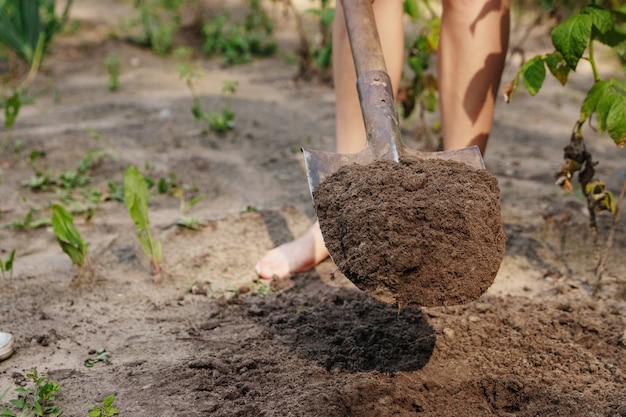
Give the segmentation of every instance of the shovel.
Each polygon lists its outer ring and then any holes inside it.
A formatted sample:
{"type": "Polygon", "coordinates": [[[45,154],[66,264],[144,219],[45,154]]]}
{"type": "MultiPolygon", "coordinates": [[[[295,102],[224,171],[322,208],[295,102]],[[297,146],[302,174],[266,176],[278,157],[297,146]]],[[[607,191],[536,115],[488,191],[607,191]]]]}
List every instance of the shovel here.
{"type": "MultiPolygon", "coordinates": [[[[360,152],[352,154],[340,154],[308,149],[303,149],[309,187],[312,195],[320,183],[344,166],[354,164],[367,165],[379,160],[386,160],[398,162],[405,157],[429,159],[445,159],[464,163],[476,169],[484,169],[485,167],[479,148],[475,146],[458,150],[438,152],[420,152],[406,148],[402,143],[393,91],[390,78],[387,73],[370,0],[341,0],[344,10],[346,24],[357,76],[357,87],[366,133],[366,148],[360,152]]],[[[379,290],[364,289],[367,294],[385,303],[395,304],[398,299],[386,289],[379,290]]]]}
{"type": "Polygon", "coordinates": [[[427,159],[435,158],[458,161],[479,169],[485,168],[479,148],[475,146],[458,150],[438,152],[422,152],[409,149],[402,143],[392,85],[386,67],[372,9],[371,0],[340,0],[343,6],[347,30],[352,51],[357,77],[357,87],[366,133],[366,148],[360,152],[353,154],[340,154],[303,148],[303,151],[309,187],[311,192],[325,179],[343,166],[356,163],[365,165],[378,160],[392,160],[398,162],[401,156],[409,155],[427,159]]]}

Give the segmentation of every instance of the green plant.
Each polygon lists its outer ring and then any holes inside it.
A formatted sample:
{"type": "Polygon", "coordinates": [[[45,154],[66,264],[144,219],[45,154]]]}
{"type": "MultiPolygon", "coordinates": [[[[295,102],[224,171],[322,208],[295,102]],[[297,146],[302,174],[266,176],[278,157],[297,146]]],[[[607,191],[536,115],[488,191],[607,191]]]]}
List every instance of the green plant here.
{"type": "Polygon", "coordinates": [[[22,96],[24,93],[23,91],[13,90],[13,94],[3,99],[2,106],[4,109],[5,122],[4,120],[5,133],[4,137],[0,143],[0,154],[3,150],[10,139],[10,133],[13,128],[21,107],[22,105],[22,96]]]}
{"type": "Polygon", "coordinates": [[[36,208],[30,208],[24,218],[12,221],[8,226],[18,229],[34,229],[42,227],[50,226],[52,223],[51,219],[47,217],[36,219],[32,219],[35,212],[40,211],[36,208]]]}
{"type": "Polygon", "coordinates": [[[101,190],[94,188],[87,187],[92,181],[89,171],[97,160],[108,156],[112,156],[111,152],[96,149],[87,151],[85,155],[80,159],[75,169],[68,169],[61,171],[57,176],[52,176],[43,169],[37,162],[40,158],[42,153],[38,151],[31,152],[29,156],[29,163],[35,171],[33,176],[22,184],[34,191],[46,191],[51,190],[55,192],[57,199],[71,209],[70,211],[75,214],[82,213],[93,213],[102,200],[103,194],[101,190]]]}
{"type": "Polygon", "coordinates": [[[121,85],[119,80],[120,70],[121,63],[120,62],[119,54],[114,53],[109,55],[104,59],[103,64],[108,74],[107,88],[111,91],[116,91],[121,85]]]}
{"type": "Polygon", "coordinates": [[[310,80],[316,77],[325,82],[329,82],[331,78],[332,54],[332,26],[335,14],[335,9],[329,0],[319,0],[319,7],[314,7],[307,9],[303,15],[294,4],[292,0],[273,0],[283,3],[287,9],[291,11],[295,18],[299,41],[299,45],[297,51],[298,60],[299,64],[296,79],[310,80]],[[310,36],[305,20],[305,16],[312,16],[317,20],[319,33],[314,36],[310,36]]]}
{"type": "Polygon", "coordinates": [[[226,65],[235,65],[251,61],[254,56],[269,56],[275,52],[277,45],[273,38],[273,23],[262,8],[259,0],[248,0],[249,11],[243,22],[231,22],[227,13],[221,14],[212,21],[204,24],[202,31],[204,38],[203,51],[208,56],[220,54],[226,65]]]}
{"type": "Polygon", "coordinates": [[[62,249],[70,258],[73,264],[82,270],[85,263],[92,269],[88,251],[89,245],[83,240],[79,231],[74,224],[72,215],[62,206],[56,203],[52,205],[52,225],[55,236],[62,249]]]}
{"type": "Polygon", "coordinates": [[[67,20],[68,13],[73,0],[68,0],[60,19],[55,12],[56,0],[34,0],[30,1],[16,0],[3,0],[0,6],[0,42],[6,45],[29,64],[33,65],[40,55],[46,50],[54,35],[62,29],[67,20]]]}
{"type": "Polygon", "coordinates": [[[217,133],[223,133],[234,128],[234,121],[235,115],[232,109],[231,102],[231,98],[236,92],[238,85],[238,81],[224,80],[221,93],[226,97],[226,104],[218,111],[205,111],[202,107],[201,102],[195,91],[193,81],[201,76],[201,72],[196,66],[191,63],[192,50],[186,46],[175,49],[174,54],[179,61],[177,67],[179,74],[179,78],[184,79],[192,96],[192,100],[191,111],[196,121],[207,125],[208,129],[217,133]]]}
{"type": "Polygon", "coordinates": [[[105,398],[102,403],[97,405],[91,404],[87,406],[89,412],[88,415],[90,417],[111,417],[119,414],[119,410],[113,406],[115,399],[115,395],[110,395],[105,398]]]}
{"type": "Polygon", "coordinates": [[[18,56],[23,59],[32,67],[38,67],[44,54],[54,35],[62,29],[67,20],[69,10],[73,0],[68,0],[60,18],[56,13],[56,0],[1,0],[0,5],[0,41],[12,50],[18,56]]]}
{"type": "Polygon", "coordinates": [[[266,281],[258,279],[257,279],[252,282],[252,293],[254,294],[262,297],[272,292],[272,288],[268,285],[266,281]]]}
{"type": "Polygon", "coordinates": [[[225,96],[225,103],[219,111],[204,111],[201,106],[199,98],[193,97],[192,112],[196,121],[206,123],[208,127],[208,130],[218,133],[224,133],[235,128],[235,114],[232,109],[231,98],[236,92],[238,85],[238,81],[224,81],[222,89],[222,95],[225,96]]]}
{"type": "MultiPolygon", "coordinates": [[[[37,370],[34,366],[30,372],[25,376],[34,384],[34,388],[19,387],[14,390],[18,395],[16,399],[9,400],[10,406],[3,406],[0,412],[0,417],[24,417],[47,416],[53,417],[61,415],[63,411],[60,407],[51,404],[61,392],[61,388],[59,384],[55,382],[47,380],[43,375],[39,375],[37,370]]],[[[0,397],[1,402],[8,392],[8,388],[0,397]]]]}
{"type": "Polygon", "coordinates": [[[626,5],[606,7],[593,3],[584,6],[553,28],[551,35],[554,51],[546,54],[534,56],[523,64],[512,81],[508,83],[503,91],[508,102],[519,87],[520,79],[528,92],[534,97],[540,90],[549,71],[563,86],[568,82],[569,74],[577,69],[580,60],[588,61],[593,75],[593,83],[583,100],[578,118],[575,122],[567,145],[564,150],[564,163],[561,168],[555,175],[558,185],[570,193],[573,189],[573,176],[578,173],[577,180],[586,199],[590,215],[590,225],[597,237],[596,211],[610,211],[614,217],[602,255],[598,256],[598,262],[596,266],[597,292],[613,240],[621,203],[626,191],[626,181],[617,202],[602,180],[594,179],[596,164],[586,146],[583,134],[584,123],[591,123],[594,115],[597,125],[597,131],[602,134],[606,132],[618,147],[626,147],[626,80],[614,78],[603,79],[600,75],[595,55],[596,42],[615,48],[626,45],[626,5]]]}
{"type": "Polygon", "coordinates": [[[84,361],[84,366],[89,368],[93,367],[96,363],[101,362],[107,362],[110,356],[110,353],[103,348],[100,348],[94,352],[94,356],[89,358],[84,361]]]}
{"type": "Polygon", "coordinates": [[[505,95],[509,101],[517,89],[521,79],[526,90],[533,96],[537,94],[542,86],[548,71],[563,85],[567,83],[570,72],[575,71],[581,58],[589,62],[593,75],[593,85],[587,92],[564,154],[565,163],[557,175],[557,183],[568,191],[572,190],[572,176],[579,171],[578,180],[585,195],[592,215],[590,224],[595,228],[595,212],[605,210],[615,212],[614,196],[600,180],[593,180],[595,172],[593,160],[585,145],[582,130],[585,123],[591,120],[595,114],[599,133],[607,132],[618,147],[626,146],[626,82],[615,78],[602,79],[599,74],[594,53],[595,41],[611,46],[615,46],[626,42],[626,6],[614,10],[591,4],[581,8],[579,12],[573,14],[553,29],[551,35],[555,51],[547,54],[535,56],[524,63],[514,78],[505,89],[505,95]],[[589,54],[584,57],[585,50],[589,54]]]}
{"type": "Polygon", "coordinates": [[[162,256],[162,251],[161,242],[153,240],[149,227],[148,206],[149,194],[147,185],[143,176],[136,167],[131,165],[126,169],[124,179],[124,196],[126,205],[129,213],[136,227],[137,233],[141,248],[145,254],[151,258],[152,265],[155,275],[160,274],[160,263],[162,256]]]}
{"type": "Polygon", "coordinates": [[[181,18],[181,8],[185,0],[134,0],[134,6],[139,12],[139,17],[130,20],[127,24],[130,28],[140,27],[140,32],[136,39],[138,43],[148,46],[157,54],[165,54],[171,51],[173,44],[173,37],[180,26],[181,18]]]}
{"type": "Polygon", "coordinates": [[[6,272],[10,272],[10,279],[12,279],[13,273],[13,264],[15,253],[15,249],[13,249],[10,253],[7,259],[5,260],[0,259],[0,269],[2,276],[3,280],[6,280],[6,272]]]}

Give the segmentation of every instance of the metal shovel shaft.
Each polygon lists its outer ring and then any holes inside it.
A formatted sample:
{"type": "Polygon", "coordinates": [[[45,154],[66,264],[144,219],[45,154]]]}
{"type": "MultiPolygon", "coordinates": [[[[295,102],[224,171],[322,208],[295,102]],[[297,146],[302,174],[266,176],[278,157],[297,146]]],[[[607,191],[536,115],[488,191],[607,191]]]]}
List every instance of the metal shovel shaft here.
{"type": "Polygon", "coordinates": [[[399,161],[400,155],[409,154],[424,158],[450,159],[466,163],[476,168],[484,168],[484,164],[479,150],[476,146],[460,150],[439,152],[420,152],[405,148],[402,142],[397,111],[395,104],[393,87],[387,71],[374,17],[371,0],[340,0],[343,7],[347,30],[357,77],[357,86],[366,134],[366,147],[363,151],[353,154],[340,154],[303,148],[308,181],[311,193],[325,179],[343,166],[354,163],[368,164],[381,159],[399,161]]]}

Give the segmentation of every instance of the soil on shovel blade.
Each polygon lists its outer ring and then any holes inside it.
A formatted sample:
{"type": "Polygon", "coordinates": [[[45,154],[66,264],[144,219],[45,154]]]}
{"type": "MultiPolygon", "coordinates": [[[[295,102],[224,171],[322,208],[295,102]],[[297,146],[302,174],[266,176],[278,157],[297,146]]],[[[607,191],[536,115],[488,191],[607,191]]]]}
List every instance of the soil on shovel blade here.
{"type": "Polygon", "coordinates": [[[343,167],[319,185],[314,194],[315,208],[329,253],[341,272],[365,293],[382,301],[398,305],[437,306],[463,304],[477,299],[491,286],[504,256],[506,240],[501,219],[499,199],[500,193],[496,178],[484,170],[478,170],[459,162],[436,159],[427,160],[414,157],[405,157],[399,163],[383,160],[367,165],[351,165],[343,167]]]}

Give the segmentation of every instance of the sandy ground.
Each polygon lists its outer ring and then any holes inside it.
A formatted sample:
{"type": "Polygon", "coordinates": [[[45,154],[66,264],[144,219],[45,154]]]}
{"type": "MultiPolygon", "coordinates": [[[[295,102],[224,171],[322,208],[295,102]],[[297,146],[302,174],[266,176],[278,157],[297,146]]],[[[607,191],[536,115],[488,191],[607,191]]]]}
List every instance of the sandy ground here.
{"type": "MultiPolygon", "coordinates": [[[[292,81],[296,68],[280,55],[235,68],[221,68],[218,61],[198,60],[204,72],[195,87],[206,109],[216,110],[225,104],[220,92],[224,79],[240,82],[233,100],[237,128],[223,136],[203,132],[190,113],[191,97],[171,58],[157,57],[145,50],[107,37],[108,30],[131,10],[127,4],[77,0],[71,15],[83,23],[75,36],[58,38],[35,85],[35,102],[23,108],[11,137],[23,141],[21,157],[9,145],[0,156],[0,258],[17,249],[13,277],[0,285],[0,329],[16,335],[16,354],[0,364],[0,392],[23,383],[23,377],[33,366],[63,387],[57,402],[67,416],[85,416],[86,406],[114,393],[122,416],[626,416],[626,265],[622,260],[626,244],[626,219],[621,221],[601,288],[594,297],[596,253],[584,203],[577,195],[565,195],[553,182],[588,82],[583,70],[566,89],[550,80],[537,98],[520,92],[511,104],[498,103],[495,127],[484,162],[498,179],[508,249],[493,286],[477,302],[455,307],[398,310],[363,295],[341,276],[330,279],[336,269],[330,260],[273,288],[255,281],[253,265],[264,251],[303,232],[314,217],[299,147],[333,150],[334,97],[330,86],[292,81]],[[123,203],[103,201],[89,222],[77,217],[76,223],[89,246],[95,274],[77,283],[77,270],[58,247],[51,229],[16,230],[5,225],[24,217],[31,207],[40,206],[35,218],[47,215],[45,205],[56,198],[52,191],[34,192],[21,185],[34,174],[26,156],[36,150],[46,152],[39,165],[53,176],[71,168],[93,148],[110,152],[90,168],[91,186],[106,190],[108,182],[119,183],[128,164],[137,165],[147,177],[157,180],[174,173],[179,184],[196,187],[203,199],[188,212],[206,223],[197,231],[177,227],[180,201],[171,195],[154,195],[150,202],[151,229],[163,245],[163,275],[154,278],[123,203]],[[121,90],[109,93],[102,61],[112,51],[122,56],[121,90]],[[86,368],[84,363],[100,347],[111,353],[108,360],[86,368]],[[90,128],[102,137],[92,139],[90,128]]],[[[624,182],[626,150],[588,132],[599,176],[616,192],[624,182]]],[[[284,47],[295,45],[287,18],[277,33],[284,47]]],[[[538,30],[529,41],[539,53],[545,46],[545,31],[538,30]]],[[[600,233],[604,238],[612,218],[600,216],[600,233]]],[[[504,79],[512,77],[517,61],[510,59],[504,79]]],[[[415,149],[423,145],[407,134],[407,144],[415,149]]]]}

